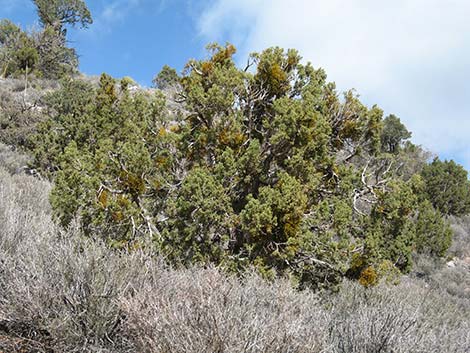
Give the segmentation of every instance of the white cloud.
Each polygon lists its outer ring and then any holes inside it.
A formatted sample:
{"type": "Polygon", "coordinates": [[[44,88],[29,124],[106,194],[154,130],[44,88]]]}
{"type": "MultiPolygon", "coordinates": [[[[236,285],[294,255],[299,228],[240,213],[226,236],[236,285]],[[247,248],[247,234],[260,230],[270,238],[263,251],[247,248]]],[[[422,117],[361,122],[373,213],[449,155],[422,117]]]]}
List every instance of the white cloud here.
{"type": "Polygon", "coordinates": [[[88,35],[95,38],[105,34],[111,33],[113,27],[125,21],[136,11],[145,9],[145,11],[149,11],[157,13],[163,11],[166,5],[166,0],[112,0],[107,2],[102,8],[97,9],[97,14],[95,17],[93,26],[91,27],[91,31],[87,31],[88,35]]]}
{"type": "Polygon", "coordinates": [[[100,19],[108,23],[118,22],[124,19],[129,13],[133,8],[135,8],[143,2],[140,0],[115,0],[110,2],[105,6],[100,15],[100,19]]]}
{"type": "Polygon", "coordinates": [[[248,53],[274,45],[298,49],[305,59],[326,69],[330,79],[342,90],[354,87],[368,105],[377,103],[389,113],[397,113],[414,133],[414,141],[424,145],[437,153],[455,157],[470,168],[470,138],[470,92],[470,23],[467,18],[470,11],[470,2],[466,0],[397,0],[390,2],[371,0],[289,0],[215,0],[206,9],[199,21],[199,30],[208,40],[233,41],[240,49],[240,57],[245,58],[248,53]]]}

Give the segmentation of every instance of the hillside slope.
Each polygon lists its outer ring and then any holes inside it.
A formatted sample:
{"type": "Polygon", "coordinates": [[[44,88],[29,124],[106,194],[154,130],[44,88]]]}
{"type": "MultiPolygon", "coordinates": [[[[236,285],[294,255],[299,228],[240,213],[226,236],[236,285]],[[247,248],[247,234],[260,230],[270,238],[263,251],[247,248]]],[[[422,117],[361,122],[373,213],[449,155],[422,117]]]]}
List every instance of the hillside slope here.
{"type": "Polygon", "coordinates": [[[387,352],[467,352],[470,348],[470,299],[459,292],[451,292],[455,283],[448,279],[456,268],[433,269],[430,283],[413,277],[403,278],[400,284],[392,286],[383,284],[373,288],[366,288],[347,281],[343,283],[340,292],[320,295],[308,291],[296,291],[284,278],[268,283],[252,272],[238,279],[213,268],[172,269],[154,254],[142,250],[116,253],[100,241],[84,237],[77,229],[71,229],[66,233],[52,223],[50,207],[47,201],[50,183],[16,172],[26,159],[2,146],[0,150],[0,225],[2,232],[0,244],[0,350],[7,352],[159,352],[163,351],[190,352],[377,352],[379,348],[387,352]]]}

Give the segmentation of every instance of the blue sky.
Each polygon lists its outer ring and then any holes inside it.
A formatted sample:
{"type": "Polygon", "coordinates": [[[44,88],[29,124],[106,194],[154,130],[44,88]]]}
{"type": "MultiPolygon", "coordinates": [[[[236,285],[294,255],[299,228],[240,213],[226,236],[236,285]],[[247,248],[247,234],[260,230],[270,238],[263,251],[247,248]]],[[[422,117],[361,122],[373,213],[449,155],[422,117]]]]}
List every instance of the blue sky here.
{"type": "MultiPolygon", "coordinates": [[[[70,45],[76,48],[80,57],[80,69],[85,73],[94,75],[106,72],[118,77],[129,75],[143,85],[150,85],[154,75],[159,72],[163,64],[168,64],[180,70],[190,57],[199,57],[203,55],[206,38],[196,30],[198,21],[197,15],[203,3],[199,1],[175,0],[86,0],[95,22],[88,29],[68,30],[70,45]]],[[[38,23],[34,5],[31,0],[0,0],[0,18],[7,17],[25,27],[38,23]]]]}
{"type": "MultiPolygon", "coordinates": [[[[89,75],[107,72],[117,77],[128,75],[143,85],[149,85],[152,78],[165,63],[180,70],[189,58],[204,56],[204,46],[211,41],[233,42],[239,50],[236,58],[242,66],[248,53],[274,45],[298,49],[305,60],[326,69],[330,79],[342,90],[354,87],[366,105],[379,104],[387,114],[393,113],[400,117],[413,133],[413,141],[424,146],[444,158],[453,158],[470,170],[470,40],[470,0],[395,0],[391,3],[372,0],[126,0],[87,0],[95,22],[88,30],[70,31],[70,39],[81,57],[81,70],[89,75]]],[[[24,26],[33,26],[36,17],[31,0],[0,0],[0,18],[7,17],[24,26]]]]}

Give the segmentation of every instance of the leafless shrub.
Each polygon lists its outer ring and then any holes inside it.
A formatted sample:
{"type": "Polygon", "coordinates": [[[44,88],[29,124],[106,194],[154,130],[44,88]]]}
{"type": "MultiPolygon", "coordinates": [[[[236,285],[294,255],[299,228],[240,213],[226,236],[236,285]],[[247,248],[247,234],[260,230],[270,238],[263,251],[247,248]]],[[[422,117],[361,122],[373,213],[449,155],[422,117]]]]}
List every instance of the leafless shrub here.
{"type": "Polygon", "coordinates": [[[242,282],[237,278],[229,277],[214,269],[192,269],[166,272],[154,283],[150,283],[134,297],[123,300],[123,306],[127,314],[126,329],[131,338],[135,336],[137,351],[142,352],[320,352],[325,351],[328,314],[322,310],[317,297],[309,292],[298,293],[285,281],[279,281],[272,284],[267,283],[254,274],[247,276],[242,282]]]}
{"type": "Polygon", "coordinates": [[[437,288],[441,290],[444,290],[451,295],[455,297],[464,298],[468,299],[470,302],[470,273],[469,269],[462,266],[450,267],[446,266],[432,275],[429,281],[428,281],[433,288],[437,288]]]}
{"type": "Polygon", "coordinates": [[[59,84],[56,80],[50,80],[37,78],[33,76],[29,76],[27,81],[23,78],[0,78],[0,97],[5,98],[7,93],[12,98],[19,98],[24,103],[32,103],[49,91],[53,90],[58,88],[59,84]]]}
{"type": "Polygon", "coordinates": [[[427,281],[437,272],[441,271],[444,267],[446,263],[444,259],[430,256],[426,254],[422,254],[414,253],[413,256],[413,270],[411,276],[422,280],[427,281]]]}
{"type": "Polygon", "coordinates": [[[28,327],[37,332],[47,332],[55,348],[59,351],[102,351],[105,347],[115,344],[114,339],[117,328],[122,318],[117,299],[125,293],[139,275],[140,266],[138,252],[124,256],[108,249],[102,244],[89,239],[83,239],[80,234],[72,229],[66,234],[59,231],[51,221],[47,201],[48,188],[45,182],[40,182],[26,176],[8,177],[5,173],[1,176],[0,195],[5,202],[0,206],[0,220],[3,232],[0,243],[0,320],[5,324],[28,327]]]}
{"type": "Polygon", "coordinates": [[[46,93],[57,88],[58,83],[47,80],[32,78],[27,83],[25,80],[13,79],[0,79],[0,141],[9,145],[20,146],[24,146],[28,144],[28,139],[35,131],[37,124],[47,118],[43,111],[43,103],[41,100],[46,93]]]}
{"type": "Polygon", "coordinates": [[[343,291],[333,304],[332,319],[330,323],[330,338],[334,344],[335,351],[347,353],[362,352],[388,352],[398,348],[405,341],[406,352],[411,351],[410,342],[421,342],[422,337],[408,337],[415,333],[413,329],[418,323],[416,315],[408,316],[410,311],[415,313],[419,310],[409,310],[410,302],[386,295],[378,290],[366,291],[351,284],[347,289],[343,291]]]}
{"type": "Polygon", "coordinates": [[[450,221],[453,232],[453,240],[451,248],[449,249],[449,253],[453,256],[461,258],[470,258],[470,216],[465,216],[459,218],[455,217],[451,217],[450,221]]]}
{"type": "MultiPolygon", "coordinates": [[[[416,283],[409,281],[394,287],[383,285],[376,288],[366,289],[354,283],[346,283],[339,295],[332,300],[332,310],[329,330],[334,352],[362,352],[367,353],[394,352],[466,352],[470,347],[470,337],[468,333],[469,322],[446,295],[438,292],[432,292],[416,283]]],[[[466,313],[470,313],[467,302],[466,313]]]]}
{"type": "Polygon", "coordinates": [[[36,90],[40,90],[44,92],[42,93],[45,93],[59,89],[60,85],[59,81],[51,79],[37,79],[33,81],[32,82],[32,88],[33,86],[36,90]]]}
{"type": "Polygon", "coordinates": [[[0,227],[1,231],[0,244],[0,248],[2,252],[13,255],[17,252],[26,251],[30,250],[20,248],[24,242],[34,242],[47,237],[50,233],[54,232],[55,227],[49,216],[50,210],[50,206],[48,202],[48,195],[50,188],[50,184],[25,175],[11,175],[4,169],[0,168],[0,227]]]}
{"type": "Polygon", "coordinates": [[[0,168],[5,169],[8,173],[12,174],[16,174],[20,172],[25,169],[31,159],[27,155],[19,153],[14,151],[12,147],[0,143],[0,168]]]}

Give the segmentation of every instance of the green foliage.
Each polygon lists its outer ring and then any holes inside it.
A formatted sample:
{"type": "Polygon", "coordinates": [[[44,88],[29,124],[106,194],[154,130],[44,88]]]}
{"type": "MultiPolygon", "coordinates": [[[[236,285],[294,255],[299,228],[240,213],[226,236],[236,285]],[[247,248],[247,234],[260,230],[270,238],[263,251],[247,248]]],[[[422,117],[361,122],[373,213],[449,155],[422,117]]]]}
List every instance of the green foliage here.
{"type": "Polygon", "coordinates": [[[0,21],[0,64],[1,76],[5,77],[9,75],[16,70],[16,63],[14,59],[15,53],[18,49],[21,36],[21,29],[9,20],[4,19],[0,21]]]}
{"type": "Polygon", "coordinates": [[[416,222],[416,248],[417,252],[443,257],[445,255],[451,244],[452,238],[452,231],[449,224],[445,221],[439,211],[435,210],[432,205],[428,200],[424,200],[419,206],[418,211],[418,216],[416,222]]]}
{"type": "Polygon", "coordinates": [[[1,76],[6,77],[12,75],[32,72],[36,67],[39,60],[39,55],[32,38],[30,37],[17,26],[8,20],[0,20],[0,70],[1,76]]]}
{"type": "Polygon", "coordinates": [[[409,271],[411,268],[411,256],[415,235],[415,226],[412,220],[417,203],[417,198],[410,184],[397,181],[390,184],[390,190],[379,195],[378,202],[374,205],[369,222],[370,222],[366,227],[365,252],[369,262],[373,263],[377,263],[381,260],[389,260],[402,271],[409,271]]]}
{"type": "Polygon", "coordinates": [[[470,213],[470,182],[468,179],[467,171],[461,166],[452,161],[441,161],[436,157],[432,163],[424,167],[421,174],[425,182],[425,194],[435,208],[445,215],[451,215],[460,216],[470,213]]]}
{"type": "Polygon", "coordinates": [[[47,176],[51,177],[59,168],[59,164],[66,147],[73,141],[80,148],[82,147],[88,134],[89,123],[88,122],[88,115],[95,95],[93,87],[89,84],[83,81],[78,80],[64,79],[61,83],[62,88],[47,95],[44,100],[48,107],[49,111],[49,119],[41,123],[38,127],[38,135],[32,137],[30,143],[32,147],[34,154],[36,166],[40,168],[47,176]]]}
{"type": "Polygon", "coordinates": [[[84,28],[93,22],[90,13],[83,0],[34,0],[43,28],[39,31],[26,32],[8,20],[0,20],[0,76],[4,77],[11,76],[18,76],[24,73],[34,72],[37,76],[55,79],[74,73],[78,66],[78,59],[74,49],[67,46],[65,25],[74,25],[79,24],[84,28]]]}
{"type": "Polygon", "coordinates": [[[64,82],[63,89],[49,96],[48,101],[54,111],[52,119],[40,126],[39,133],[42,142],[36,146],[36,163],[55,177],[56,183],[51,200],[57,216],[66,227],[73,217],[79,215],[83,220],[86,233],[97,232],[110,239],[132,241],[143,232],[158,233],[153,223],[162,206],[161,202],[172,182],[170,177],[166,178],[167,168],[172,157],[165,145],[172,138],[166,127],[159,117],[165,108],[161,96],[150,96],[144,93],[132,96],[123,88],[119,92],[115,81],[109,75],[102,75],[99,89],[95,91],[87,84],[76,80],[64,82]]]}
{"type": "Polygon", "coordinates": [[[39,59],[39,56],[37,51],[34,47],[25,46],[17,51],[15,54],[16,54],[16,58],[17,66],[18,64],[20,70],[27,72],[33,69],[36,65],[39,59]]]}
{"type": "Polygon", "coordinates": [[[36,46],[39,54],[39,59],[38,68],[44,77],[54,79],[60,78],[64,76],[69,75],[75,72],[78,66],[78,59],[74,49],[67,47],[66,39],[64,35],[58,32],[51,26],[46,27],[39,33],[36,46]]]}
{"type": "Polygon", "coordinates": [[[126,76],[122,78],[120,82],[121,88],[121,89],[126,90],[130,87],[128,86],[133,86],[137,85],[135,81],[129,76],[126,76]]]}
{"type": "Polygon", "coordinates": [[[302,250],[299,246],[303,235],[301,227],[302,217],[307,207],[307,198],[299,181],[283,172],[273,187],[260,187],[258,197],[254,198],[251,194],[247,196],[248,201],[244,209],[240,214],[241,228],[245,238],[241,240],[250,258],[265,264],[274,264],[279,263],[278,267],[285,266],[285,259],[294,258],[297,252],[302,250]]]}
{"type": "Polygon", "coordinates": [[[383,260],[377,267],[377,273],[381,281],[382,281],[388,284],[392,284],[397,285],[400,283],[401,273],[393,263],[389,260],[383,260]]]}
{"type": "Polygon", "coordinates": [[[78,24],[82,27],[86,27],[93,22],[90,11],[83,0],[33,0],[37,8],[39,18],[44,27],[50,26],[60,31],[64,25],[74,25],[78,24]]]}
{"type": "Polygon", "coordinates": [[[382,151],[389,153],[397,153],[405,140],[411,138],[411,134],[401,122],[399,118],[394,115],[388,115],[384,120],[384,127],[381,135],[381,139],[382,151]]]}
{"type": "Polygon", "coordinates": [[[166,233],[166,251],[176,261],[182,261],[188,264],[192,262],[213,263],[222,263],[227,255],[227,251],[233,240],[234,231],[233,226],[233,213],[230,202],[221,183],[204,169],[196,168],[191,171],[185,179],[171,207],[169,227],[166,233]]]}
{"type": "Polygon", "coordinates": [[[415,174],[424,161],[417,147],[401,144],[409,136],[399,129],[396,133],[393,116],[382,120],[383,112],[376,106],[366,108],[352,90],[340,97],[332,83],[328,83],[324,71],[302,63],[297,51],[274,48],[252,55],[249,63],[254,70],[239,70],[234,62],[235,47],[212,44],[207,59],[189,61],[180,79],[168,66],[155,80],[157,87],[178,82],[178,94],[182,100],[179,116],[168,110],[162,93],[129,92],[129,81],[124,79],[119,84],[110,76],[102,74],[98,90],[79,80],[64,80],[61,89],[46,98],[52,117],[40,127],[34,148],[36,165],[48,175],[56,179],[51,198],[56,216],[65,227],[77,216],[81,218],[85,233],[103,235],[113,246],[129,246],[145,237],[151,238],[160,252],[175,263],[187,265],[191,263],[216,264],[226,269],[237,271],[253,266],[269,279],[278,274],[287,275],[301,287],[325,288],[337,284],[346,275],[368,286],[374,285],[383,279],[393,281],[398,271],[410,271],[412,251],[427,252],[443,257],[448,246],[449,232],[439,213],[423,201],[427,182],[415,174]],[[393,151],[383,149],[385,136],[392,138],[393,151]]]}
{"type": "Polygon", "coordinates": [[[21,29],[11,21],[7,19],[4,19],[0,20],[0,44],[3,46],[9,46],[15,42],[17,38],[18,35],[21,35],[21,29]]]}
{"type": "Polygon", "coordinates": [[[367,131],[366,138],[369,142],[369,148],[373,155],[377,155],[380,150],[380,137],[382,133],[383,129],[382,116],[383,118],[383,111],[379,108],[377,106],[373,106],[369,113],[368,112],[367,131]]]}
{"type": "Polygon", "coordinates": [[[161,71],[154,78],[152,82],[156,88],[163,90],[170,87],[177,85],[179,83],[180,79],[175,69],[174,69],[167,65],[164,65],[161,71]]]}

